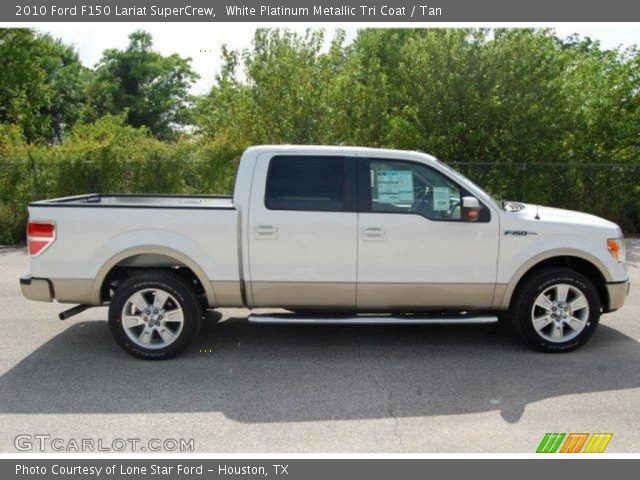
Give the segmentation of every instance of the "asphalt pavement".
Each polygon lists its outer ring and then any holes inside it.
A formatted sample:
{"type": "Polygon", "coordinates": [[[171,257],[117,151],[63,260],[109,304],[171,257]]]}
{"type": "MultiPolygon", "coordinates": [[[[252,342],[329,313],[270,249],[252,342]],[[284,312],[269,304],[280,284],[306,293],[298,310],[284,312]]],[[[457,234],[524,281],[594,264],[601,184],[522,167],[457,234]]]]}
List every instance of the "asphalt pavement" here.
{"type": "Polygon", "coordinates": [[[250,325],[246,320],[248,310],[224,309],[206,321],[195,343],[180,357],[166,362],[145,362],[126,355],[110,337],[106,308],[94,308],[66,321],[58,321],[57,314],[69,306],[26,301],[20,293],[18,278],[28,272],[28,258],[23,248],[0,248],[0,452],[16,452],[16,436],[42,434],[62,439],[62,446],[76,439],[101,439],[109,447],[115,439],[140,439],[144,447],[150,439],[192,439],[197,452],[534,452],[546,432],[613,432],[607,452],[640,452],[640,240],[628,240],[627,251],[632,287],[626,307],[602,317],[598,331],[587,345],[570,354],[542,354],[527,350],[507,330],[490,326],[322,326],[250,325]]]}

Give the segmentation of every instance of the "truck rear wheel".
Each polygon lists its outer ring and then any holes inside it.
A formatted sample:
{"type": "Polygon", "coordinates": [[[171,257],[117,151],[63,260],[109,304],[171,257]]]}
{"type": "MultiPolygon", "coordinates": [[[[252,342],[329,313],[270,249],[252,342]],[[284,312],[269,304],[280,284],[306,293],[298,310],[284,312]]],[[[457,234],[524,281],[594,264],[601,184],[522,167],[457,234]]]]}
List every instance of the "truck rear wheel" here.
{"type": "Polygon", "coordinates": [[[109,325],[116,342],[128,353],[139,358],[154,360],[168,359],[182,352],[189,344],[197,333],[203,313],[195,292],[182,278],[170,272],[151,271],[136,274],[127,279],[114,293],[109,306],[109,325]]]}
{"type": "Polygon", "coordinates": [[[597,327],[601,311],[601,302],[597,291],[592,282],[582,274],[569,268],[548,268],[534,273],[526,279],[512,301],[510,312],[512,326],[523,341],[531,348],[539,351],[557,353],[571,351],[586,343],[597,327]]]}

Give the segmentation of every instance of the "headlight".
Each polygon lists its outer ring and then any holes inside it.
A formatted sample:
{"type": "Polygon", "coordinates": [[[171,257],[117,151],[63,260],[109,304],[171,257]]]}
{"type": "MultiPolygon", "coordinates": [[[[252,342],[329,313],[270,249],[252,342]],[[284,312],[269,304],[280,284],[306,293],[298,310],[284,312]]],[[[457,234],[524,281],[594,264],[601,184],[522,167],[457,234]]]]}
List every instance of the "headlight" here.
{"type": "Polygon", "coordinates": [[[621,237],[617,238],[612,238],[607,240],[607,248],[615,260],[619,262],[624,262],[626,253],[625,248],[624,239],[621,237]]]}

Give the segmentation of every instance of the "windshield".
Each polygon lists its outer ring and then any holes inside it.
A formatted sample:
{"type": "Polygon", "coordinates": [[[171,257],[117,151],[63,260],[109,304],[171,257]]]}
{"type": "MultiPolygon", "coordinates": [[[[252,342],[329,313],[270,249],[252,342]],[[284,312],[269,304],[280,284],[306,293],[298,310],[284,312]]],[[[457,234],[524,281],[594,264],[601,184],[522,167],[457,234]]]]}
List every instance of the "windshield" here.
{"type": "Polygon", "coordinates": [[[498,208],[502,208],[499,201],[498,201],[490,195],[482,188],[462,174],[439,160],[435,159],[441,167],[449,173],[453,177],[459,182],[464,185],[472,187],[473,190],[477,190],[481,192],[485,200],[493,204],[494,207],[498,208]]]}

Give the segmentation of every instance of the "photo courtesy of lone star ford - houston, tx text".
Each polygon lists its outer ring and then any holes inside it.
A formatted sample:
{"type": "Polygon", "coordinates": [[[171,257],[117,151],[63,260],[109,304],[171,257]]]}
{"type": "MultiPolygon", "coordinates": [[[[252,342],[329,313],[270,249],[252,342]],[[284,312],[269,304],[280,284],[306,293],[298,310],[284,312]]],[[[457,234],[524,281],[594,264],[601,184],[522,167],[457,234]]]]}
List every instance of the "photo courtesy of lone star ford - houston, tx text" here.
{"type": "Polygon", "coordinates": [[[0,477],[12,479],[225,479],[246,477],[399,479],[487,474],[495,477],[618,476],[637,470],[640,453],[640,295],[640,6],[620,0],[505,2],[500,0],[364,1],[59,0],[0,3],[0,387],[0,477]]]}

